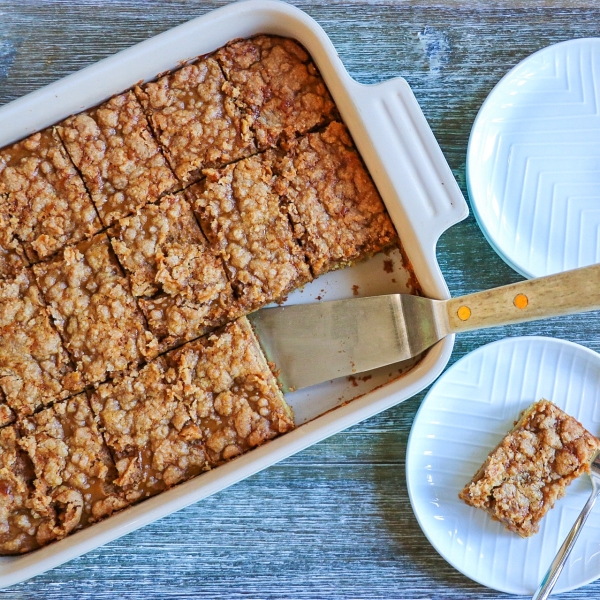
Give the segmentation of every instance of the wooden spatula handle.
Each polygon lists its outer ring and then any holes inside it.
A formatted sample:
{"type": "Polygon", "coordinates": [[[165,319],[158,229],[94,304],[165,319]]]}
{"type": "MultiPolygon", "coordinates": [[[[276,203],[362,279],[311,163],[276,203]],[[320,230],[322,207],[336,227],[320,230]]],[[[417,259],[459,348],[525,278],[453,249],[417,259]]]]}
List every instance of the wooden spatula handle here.
{"type": "Polygon", "coordinates": [[[544,277],[525,281],[448,300],[446,304],[450,332],[458,332],[528,321],[573,313],[590,311],[600,309],[600,264],[594,265],[544,277]]]}

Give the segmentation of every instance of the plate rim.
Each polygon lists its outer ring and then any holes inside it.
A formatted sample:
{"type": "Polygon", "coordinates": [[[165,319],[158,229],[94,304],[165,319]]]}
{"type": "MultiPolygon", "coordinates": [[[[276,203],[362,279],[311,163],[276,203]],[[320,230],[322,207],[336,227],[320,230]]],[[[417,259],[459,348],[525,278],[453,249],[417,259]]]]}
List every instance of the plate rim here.
{"type": "MultiPolygon", "coordinates": [[[[406,451],[405,472],[408,496],[412,510],[422,532],[436,552],[449,564],[464,576],[473,581],[489,589],[493,589],[500,592],[516,595],[528,595],[528,591],[517,591],[490,585],[478,577],[471,576],[453,560],[446,556],[433,540],[419,513],[411,484],[409,464],[412,460],[412,446],[413,436],[421,413],[430,397],[436,392],[446,374],[477,352],[482,352],[486,349],[507,343],[519,343],[524,340],[570,346],[578,351],[584,351],[583,353],[594,357],[600,363],[600,353],[578,343],[561,338],[537,335],[511,336],[502,338],[483,345],[467,353],[447,368],[443,372],[432,385],[423,399],[415,415],[407,441],[406,451]]],[[[554,593],[566,593],[592,583],[600,578],[600,569],[595,576],[588,578],[577,584],[558,589],[554,593]]]]}
{"type": "Polygon", "coordinates": [[[484,118],[494,97],[510,77],[527,62],[550,50],[560,46],[577,45],[588,42],[600,42],[600,37],[585,37],[573,38],[552,44],[539,49],[522,59],[505,73],[489,92],[479,109],[472,125],[468,140],[465,164],[465,181],[469,203],[476,221],[486,240],[499,257],[510,267],[519,274],[529,280],[538,276],[514,262],[499,246],[490,232],[480,212],[476,195],[473,191],[472,175],[473,167],[472,163],[475,159],[473,157],[475,144],[474,139],[477,130],[484,118]]]}

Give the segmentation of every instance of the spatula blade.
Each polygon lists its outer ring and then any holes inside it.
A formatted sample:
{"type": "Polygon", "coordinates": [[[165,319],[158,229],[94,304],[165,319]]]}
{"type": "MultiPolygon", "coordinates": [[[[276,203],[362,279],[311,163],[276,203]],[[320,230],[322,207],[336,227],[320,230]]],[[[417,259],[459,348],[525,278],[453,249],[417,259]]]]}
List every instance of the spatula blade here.
{"type": "Polygon", "coordinates": [[[290,391],[339,377],[362,372],[411,358],[441,338],[437,333],[431,300],[408,295],[393,294],[371,297],[261,309],[249,317],[267,358],[274,366],[284,391],[290,391]]]}

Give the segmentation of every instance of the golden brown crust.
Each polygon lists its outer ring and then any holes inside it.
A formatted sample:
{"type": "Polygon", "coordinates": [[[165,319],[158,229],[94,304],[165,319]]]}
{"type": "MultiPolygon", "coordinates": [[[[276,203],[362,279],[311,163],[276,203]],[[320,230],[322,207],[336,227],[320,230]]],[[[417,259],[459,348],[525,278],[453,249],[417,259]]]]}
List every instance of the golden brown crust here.
{"type": "Polygon", "coordinates": [[[284,198],[296,235],[301,241],[315,277],[335,268],[351,264],[357,260],[367,257],[397,242],[396,233],[380,196],[362,162],[345,127],[341,123],[333,122],[322,132],[309,134],[290,143],[284,156],[278,161],[276,169],[280,177],[280,192],[284,198]]]}
{"type": "Polygon", "coordinates": [[[589,472],[589,466],[600,446],[600,442],[578,422],[547,400],[541,400],[525,411],[513,429],[490,454],[483,465],[459,495],[468,505],[485,509],[494,519],[501,521],[507,528],[523,537],[527,537],[539,531],[539,522],[556,501],[564,495],[567,486],[584,472],[589,472]]]}
{"type": "Polygon", "coordinates": [[[15,210],[9,198],[8,194],[0,194],[0,279],[10,276],[14,276],[19,270],[28,264],[23,247],[15,235],[14,229],[11,224],[11,215],[14,215],[15,210]]]}
{"type": "Polygon", "coordinates": [[[288,218],[281,208],[272,166],[276,158],[274,152],[269,152],[253,156],[218,170],[214,169],[205,170],[206,179],[188,189],[189,197],[213,249],[223,260],[231,283],[245,313],[271,302],[282,299],[293,289],[307,282],[311,277],[302,250],[294,239],[288,218]]]}
{"type": "Polygon", "coordinates": [[[120,218],[132,213],[149,202],[157,200],[162,194],[175,188],[178,182],[168,165],[150,131],[146,118],[134,93],[130,91],[112,98],[101,106],[70,117],[61,123],[57,129],[75,165],[81,172],[104,224],[109,225],[120,218]]]}
{"type": "Polygon", "coordinates": [[[225,79],[217,62],[211,57],[199,60],[153,82],[135,88],[135,92],[148,116],[149,120],[171,166],[180,181],[185,185],[199,179],[201,170],[206,167],[219,166],[246,156],[255,151],[254,141],[246,119],[236,104],[235,99],[223,93],[225,79]]]}
{"type": "Polygon", "coordinates": [[[10,233],[22,243],[29,260],[36,261],[49,256],[68,244],[72,244],[92,235],[102,227],[81,178],[74,167],[54,130],[50,128],[35,134],[24,140],[0,150],[0,194],[7,194],[11,205],[10,218],[10,233]]]}
{"type": "Polygon", "coordinates": [[[35,475],[33,500],[37,508],[46,507],[49,513],[58,506],[57,519],[42,524],[37,531],[37,541],[42,544],[64,537],[73,531],[84,527],[128,505],[127,501],[113,483],[117,472],[109,452],[98,430],[86,394],[79,394],[23,420],[20,425],[22,435],[19,444],[27,453],[33,465],[35,475]]]}
{"type": "Polygon", "coordinates": [[[53,319],[76,365],[76,371],[81,383],[88,384],[105,380],[110,373],[123,370],[142,362],[155,351],[156,342],[150,332],[146,330],[144,319],[129,289],[129,285],[112,251],[106,234],[99,234],[90,240],[65,249],[56,260],[33,266],[38,282],[43,292],[53,319]]]}
{"type": "Polygon", "coordinates": [[[244,107],[256,136],[256,144],[260,150],[276,146],[282,136],[290,139],[298,134],[302,134],[335,118],[335,106],[316,67],[304,49],[296,42],[290,39],[261,35],[251,39],[232,42],[217,52],[216,56],[228,80],[228,85],[224,89],[240,105],[244,107]]]}
{"type": "Polygon", "coordinates": [[[59,335],[52,325],[39,289],[36,284],[31,269],[23,269],[15,277],[0,281],[0,380],[0,384],[9,407],[19,414],[28,415],[41,406],[57,398],[65,397],[80,388],[73,372],[73,367],[59,335]]]}

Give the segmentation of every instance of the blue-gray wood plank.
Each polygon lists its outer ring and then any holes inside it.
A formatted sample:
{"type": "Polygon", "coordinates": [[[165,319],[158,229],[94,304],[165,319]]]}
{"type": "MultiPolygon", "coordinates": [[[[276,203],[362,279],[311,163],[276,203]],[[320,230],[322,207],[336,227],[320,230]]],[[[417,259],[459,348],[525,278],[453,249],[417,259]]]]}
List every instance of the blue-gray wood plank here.
{"type": "MultiPolygon", "coordinates": [[[[29,581],[0,592],[0,598],[97,598],[278,598],[489,599],[507,597],[472,582],[449,566],[428,543],[414,518],[407,495],[404,467],[407,436],[423,394],[325,441],[225,491],[29,581]]],[[[316,2],[298,0],[294,3],[315,18],[327,31],[352,77],[369,84],[399,75],[407,78],[465,194],[465,159],[468,136],[478,108],[500,77],[527,55],[550,44],[571,38],[598,36],[600,6],[592,0],[578,2],[457,0],[378,2],[316,2]]],[[[224,4],[220,2],[137,0],[0,0],[0,105],[10,101],[111,54],[224,4]]],[[[518,281],[519,277],[492,251],[471,216],[442,236],[437,250],[441,267],[453,296],[518,281]]],[[[600,352],[600,314],[590,314],[463,334],[457,340],[451,363],[473,349],[506,336],[544,335],[568,339],[600,352]]],[[[571,599],[600,597],[600,581],[562,596],[571,599]]]]}

